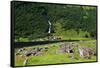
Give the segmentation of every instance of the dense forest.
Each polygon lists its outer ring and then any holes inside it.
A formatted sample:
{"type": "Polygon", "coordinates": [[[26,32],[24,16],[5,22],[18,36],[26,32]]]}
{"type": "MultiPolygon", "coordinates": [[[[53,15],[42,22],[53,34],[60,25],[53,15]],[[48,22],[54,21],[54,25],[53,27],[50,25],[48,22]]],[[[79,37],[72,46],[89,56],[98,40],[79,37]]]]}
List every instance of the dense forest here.
{"type": "Polygon", "coordinates": [[[62,5],[58,4],[40,3],[35,3],[21,2],[18,2],[14,3],[14,13],[15,25],[14,30],[15,28],[15,40],[18,41],[25,40],[23,41],[31,40],[39,38],[44,38],[48,36],[48,35],[59,36],[65,39],[67,39],[67,40],[72,38],[73,39],[78,39],[87,38],[96,39],[96,23],[97,25],[96,20],[96,7],[94,6],[71,5],[64,4],[62,5]],[[52,23],[51,24],[51,28],[49,26],[48,22],[52,23]],[[49,29],[49,28],[52,30],[48,33],[49,29]]]}

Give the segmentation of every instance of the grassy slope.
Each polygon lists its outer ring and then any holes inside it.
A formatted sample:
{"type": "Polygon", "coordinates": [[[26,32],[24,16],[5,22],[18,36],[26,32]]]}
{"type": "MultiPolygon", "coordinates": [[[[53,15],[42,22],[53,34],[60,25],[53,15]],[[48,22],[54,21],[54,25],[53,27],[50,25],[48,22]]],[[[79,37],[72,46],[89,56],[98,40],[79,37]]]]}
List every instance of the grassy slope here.
{"type": "MultiPolygon", "coordinates": [[[[29,47],[27,48],[38,47],[45,47],[49,45],[50,48],[49,49],[47,53],[44,54],[46,55],[38,56],[33,56],[28,59],[28,61],[27,65],[36,65],[47,64],[51,64],[64,63],[68,63],[81,62],[87,62],[96,61],[96,56],[92,56],[92,57],[93,58],[89,59],[80,58],[78,54],[76,52],[74,55],[75,59],[71,59],[68,55],[67,53],[63,54],[56,54],[56,50],[60,47],[58,45],[61,43],[55,43],[53,44],[49,44],[42,46],[35,46],[29,47]]],[[[78,43],[82,46],[87,46],[95,49],[96,47],[96,43],[95,42],[97,41],[92,40],[91,41],[85,42],[80,42],[78,43]]],[[[18,66],[22,66],[23,64],[24,58],[20,57],[21,56],[16,56],[15,64],[16,63],[15,65],[18,66]]]]}

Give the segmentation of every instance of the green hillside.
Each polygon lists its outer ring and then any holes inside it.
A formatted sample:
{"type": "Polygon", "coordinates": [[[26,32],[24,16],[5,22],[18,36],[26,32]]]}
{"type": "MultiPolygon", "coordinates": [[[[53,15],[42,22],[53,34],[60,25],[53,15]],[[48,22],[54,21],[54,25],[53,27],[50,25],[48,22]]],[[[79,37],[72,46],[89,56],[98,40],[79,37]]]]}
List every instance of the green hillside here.
{"type": "Polygon", "coordinates": [[[63,4],[65,5],[55,4],[57,5],[53,4],[37,3],[20,2],[14,2],[14,13],[15,25],[14,30],[15,28],[15,41],[22,41],[24,42],[33,40],[37,40],[42,38],[42,40],[46,40],[48,36],[54,36],[61,37],[62,40],[69,40],[71,39],[78,40],[76,39],[81,40],[92,39],[96,39],[96,7],[90,6],[83,6],[75,5],[71,5],[63,4]],[[48,33],[49,26],[48,21],[52,22],[51,23],[51,33],[48,33]]]}

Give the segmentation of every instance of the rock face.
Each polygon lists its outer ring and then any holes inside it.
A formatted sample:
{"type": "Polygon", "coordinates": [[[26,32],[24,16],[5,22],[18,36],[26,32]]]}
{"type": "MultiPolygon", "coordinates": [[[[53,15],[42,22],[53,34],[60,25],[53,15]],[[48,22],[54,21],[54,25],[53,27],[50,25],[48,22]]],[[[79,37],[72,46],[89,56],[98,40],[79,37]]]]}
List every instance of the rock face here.
{"type": "Polygon", "coordinates": [[[73,57],[74,50],[74,46],[70,43],[65,43],[61,44],[58,50],[58,53],[66,53],[71,57],[73,57]]]}
{"type": "Polygon", "coordinates": [[[92,59],[90,58],[94,55],[96,55],[96,54],[93,50],[92,48],[85,46],[81,46],[77,43],[62,43],[64,44],[60,44],[60,46],[58,50],[58,53],[67,53],[72,59],[74,57],[74,53],[77,53],[81,58],[92,59]]]}
{"type": "Polygon", "coordinates": [[[63,43],[62,45],[61,43],[59,50],[60,50],[64,53],[73,53],[74,52],[73,48],[74,49],[73,45],[72,45],[68,43],[63,43]]]}
{"type": "Polygon", "coordinates": [[[78,49],[80,57],[81,57],[85,58],[90,59],[93,54],[93,50],[91,48],[84,46],[79,46],[78,49]]]}
{"type": "Polygon", "coordinates": [[[35,47],[37,48],[33,48],[27,49],[23,48],[19,49],[17,53],[15,54],[17,55],[21,55],[25,57],[33,56],[37,56],[41,55],[45,52],[47,52],[49,48],[47,47],[42,47],[44,48],[35,47]]]}
{"type": "Polygon", "coordinates": [[[58,47],[57,45],[57,49],[56,46],[47,47],[49,46],[44,47],[40,47],[26,48],[21,48],[17,51],[16,55],[20,55],[25,57],[36,56],[41,56],[45,55],[49,52],[50,52],[49,48],[56,48],[53,52],[57,54],[66,54],[71,58],[75,58],[79,57],[77,58],[81,57],[79,58],[91,59],[92,56],[97,54],[96,53],[91,47],[83,46],[81,46],[81,45],[75,42],[62,42],[64,43],[60,43],[58,47]]]}
{"type": "Polygon", "coordinates": [[[74,54],[75,50],[74,52],[74,46],[70,43],[65,43],[61,44],[58,50],[58,53],[64,53],[69,54],[67,55],[71,58],[74,58],[74,54]]]}
{"type": "Polygon", "coordinates": [[[34,56],[39,56],[44,55],[44,53],[48,51],[49,48],[47,47],[40,48],[38,47],[34,47],[36,48],[31,48],[25,49],[27,48],[22,48],[18,49],[16,55],[21,55],[22,59],[23,57],[24,59],[23,65],[25,66],[27,63],[29,57],[34,56]]]}

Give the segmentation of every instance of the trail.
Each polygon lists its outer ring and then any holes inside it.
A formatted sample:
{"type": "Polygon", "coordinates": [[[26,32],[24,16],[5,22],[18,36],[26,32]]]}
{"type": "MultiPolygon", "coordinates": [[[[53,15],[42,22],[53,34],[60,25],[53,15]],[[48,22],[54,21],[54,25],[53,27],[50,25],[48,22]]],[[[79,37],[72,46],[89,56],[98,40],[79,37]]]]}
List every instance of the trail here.
{"type": "Polygon", "coordinates": [[[27,65],[28,58],[26,57],[23,63],[23,66],[27,65]]]}

